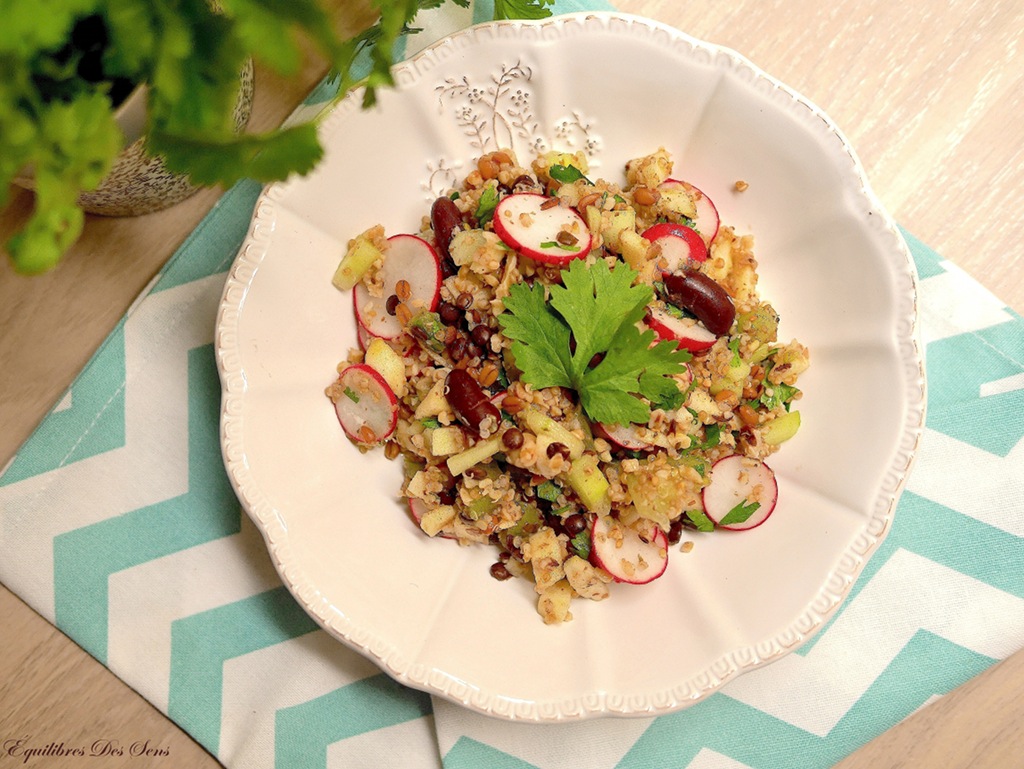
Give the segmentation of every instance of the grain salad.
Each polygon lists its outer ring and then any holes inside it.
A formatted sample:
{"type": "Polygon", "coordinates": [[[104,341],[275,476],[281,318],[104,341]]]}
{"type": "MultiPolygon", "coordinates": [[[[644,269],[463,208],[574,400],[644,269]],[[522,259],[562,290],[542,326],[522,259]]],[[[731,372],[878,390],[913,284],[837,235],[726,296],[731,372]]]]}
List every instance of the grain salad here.
{"type": "Polygon", "coordinates": [[[535,587],[537,612],[549,625],[572,619],[572,599],[604,600],[615,583],[648,584],[666,572],[670,551],[690,552],[696,532],[748,530],[763,524],[775,508],[779,486],[766,459],[797,432],[800,424],[798,377],[809,367],[809,351],[797,341],[780,342],[776,310],[758,292],[753,238],[720,221],[717,208],[694,184],[673,176],[673,160],[664,148],[625,163],[621,181],[593,179],[584,153],[545,153],[524,164],[508,149],[482,155],[458,188],[434,201],[414,231],[392,234],[376,224],[351,240],[334,276],[334,285],[352,294],[360,345],[347,353],[326,393],[345,432],[361,450],[379,449],[403,467],[401,493],[413,521],[429,537],[496,548],[490,577],[529,579],[535,587]]]}

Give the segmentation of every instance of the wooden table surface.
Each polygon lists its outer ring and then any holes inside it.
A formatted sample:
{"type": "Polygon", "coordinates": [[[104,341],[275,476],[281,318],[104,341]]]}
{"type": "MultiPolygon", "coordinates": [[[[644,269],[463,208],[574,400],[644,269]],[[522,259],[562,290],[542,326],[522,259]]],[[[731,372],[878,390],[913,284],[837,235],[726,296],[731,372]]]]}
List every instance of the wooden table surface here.
{"type": "MultiPolygon", "coordinates": [[[[1024,157],[1024,55],[1017,42],[1024,28],[1024,4],[1017,0],[924,0],[914,3],[868,0],[687,0],[617,0],[618,9],[664,21],[695,36],[737,50],[824,109],[852,142],[882,203],[901,225],[980,281],[1017,312],[1024,312],[1024,185],[1019,183],[1024,157]]],[[[220,195],[206,190],[170,210],[135,219],[90,218],[83,237],[64,263],[49,275],[28,279],[15,275],[5,259],[0,268],[0,467],[9,459],[72,380],[138,294],[220,195]]],[[[216,767],[218,763],[172,723],[8,591],[0,587],[0,741],[19,736],[77,744],[103,738],[129,743],[141,738],[169,748],[173,759],[158,766],[216,767]]],[[[1024,766],[1024,652],[1020,652],[925,708],[839,763],[841,768],[1000,769],[1024,766]]],[[[258,70],[253,129],[275,125],[294,107],[323,72],[321,63],[311,59],[298,83],[287,83],[258,70]]],[[[20,192],[0,217],[0,239],[26,214],[32,199],[20,192]]],[[[143,759],[111,759],[104,767],[144,767],[143,759]]],[[[63,766],[59,759],[36,758],[33,767],[63,766]]]]}

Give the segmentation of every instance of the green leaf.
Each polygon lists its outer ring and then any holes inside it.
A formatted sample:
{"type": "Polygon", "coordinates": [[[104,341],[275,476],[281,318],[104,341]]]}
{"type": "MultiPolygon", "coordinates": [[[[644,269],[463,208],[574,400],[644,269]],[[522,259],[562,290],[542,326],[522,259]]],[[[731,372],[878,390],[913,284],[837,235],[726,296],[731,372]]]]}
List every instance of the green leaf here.
{"type": "Polygon", "coordinates": [[[582,260],[574,260],[568,269],[562,272],[563,286],[552,286],[550,302],[572,329],[575,347],[572,357],[572,381],[580,382],[595,354],[609,350],[621,329],[634,324],[643,318],[647,304],[654,297],[650,287],[643,283],[632,285],[637,274],[621,261],[611,270],[604,260],[599,260],[590,267],[582,260]]]}
{"type": "Polygon", "coordinates": [[[748,520],[750,516],[760,508],[760,502],[754,502],[746,503],[741,501],[733,508],[719,521],[719,525],[725,526],[742,523],[748,520]]]}
{"type": "Polygon", "coordinates": [[[312,170],[322,155],[322,148],[317,139],[315,126],[305,124],[263,134],[228,134],[219,136],[177,135],[155,131],[149,138],[151,149],[164,156],[168,168],[189,174],[195,183],[204,185],[221,184],[230,185],[244,177],[266,182],[282,179],[290,173],[304,174],[312,170]]]}
{"type": "Polygon", "coordinates": [[[511,350],[525,381],[537,388],[560,386],[577,390],[585,413],[593,420],[612,423],[647,422],[651,410],[637,395],[661,404],[679,390],[672,375],[680,373],[691,356],[671,342],[654,343],[655,333],[647,328],[642,334],[636,326],[653,295],[649,285],[633,283],[637,274],[621,261],[611,270],[603,259],[590,266],[583,260],[574,260],[562,274],[563,285],[550,287],[550,301],[545,303],[543,285],[513,284],[505,301],[507,312],[498,317],[506,336],[514,341],[511,350]],[[599,353],[603,356],[596,366],[590,364],[599,353]]]}
{"type": "Polygon", "coordinates": [[[495,187],[489,186],[484,188],[479,199],[475,215],[478,221],[478,226],[482,228],[492,219],[496,207],[499,201],[499,195],[495,187]]]}
{"type": "Polygon", "coordinates": [[[570,330],[558,317],[546,302],[544,286],[538,282],[531,286],[525,283],[513,284],[504,302],[507,312],[499,315],[499,321],[506,337],[513,340],[511,351],[517,365],[523,373],[522,380],[538,389],[556,386],[572,387],[573,383],[569,373],[571,362],[569,347],[570,330]]]}
{"type": "Polygon", "coordinates": [[[588,183],[592,183],[576,166],[555,164],[548,169],[548,175],[554,180],[564,184],[569,184],[582,179],[588,183]]]}
{"type": "Polygon", "coordinates": [[[539,498],[549,502],[555,502],[562,491],[560,487],[550,480],[547,480],[537,486],[535,490],[535,494],[539,498]]]}
{"type": "Polygon", "coordinates": [[[775,385],[766,382],[765,390],[760,397],[758,402],[767,409],[771,410],[782,404],[789,404],[799,391],[796,387],[782,383],[775,385]],[[771,394],[767,394],[770,388],[771,394]]]}
{"type": "Polygon", "coordinates": [[[572,537],[569,543],[570,547],[574,553],[584,560],[589,560],[592,546],[590,531],[585,529],[572,537]]]}
{"type": "Polygon", "coordinates": [[[554,4],[554,0],[494,0],[494,19],[513,19],[517,18],[528,19],[539,19],[549,17],[552,12],[546,7],[554,4]]]}
{"type": "Polygon", "coordinates": [[[713,531],[715,527],[714,522],[701,510],[695,509],[685,511],[685,515],[693,524],[698,531],[707,532],[713,531]]]}

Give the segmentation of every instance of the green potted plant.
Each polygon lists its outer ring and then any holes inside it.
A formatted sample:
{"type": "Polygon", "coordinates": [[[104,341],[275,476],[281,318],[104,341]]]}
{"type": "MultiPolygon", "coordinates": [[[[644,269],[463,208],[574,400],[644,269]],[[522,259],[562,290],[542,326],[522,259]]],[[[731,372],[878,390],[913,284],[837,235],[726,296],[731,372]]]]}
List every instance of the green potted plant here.
{"type": "MultiPolygon", "coordinates": [[[[85,219],[81,196],[99,187],[126,146],[126,138],[116,119],[124,99],[144,88],[144,152],[196,185],[232,184],[243,177],[268,182],[311,171],[323,154],[313,125],[298,125],[258,134],[239,132],[239,95],[246,87],[245,67],[252,59],[286,77],[296,74],[303,55],[302,37],[312,42],[336,71],[343,92],[354,85],[353,64],[361,54],[370,60],[365,106],[372,105],[376,88],[392,86],[389,70],[395,41],[411,30],[417,13],[451,3],[467,8],[471,0],[368,0],[379,20],[355,37],[338,34],[335,14],[344,14],[344,0],[99,0],[0,0],[0,208],[6,205],[12,181],[28,176],[35,193],[34,211],[23,227],[2,245],[18,271],[30,274],[52,269],[80,235],[85,219]]],[[[494,18],[545,17],[552,0],[494,0],[494,18]]]]}

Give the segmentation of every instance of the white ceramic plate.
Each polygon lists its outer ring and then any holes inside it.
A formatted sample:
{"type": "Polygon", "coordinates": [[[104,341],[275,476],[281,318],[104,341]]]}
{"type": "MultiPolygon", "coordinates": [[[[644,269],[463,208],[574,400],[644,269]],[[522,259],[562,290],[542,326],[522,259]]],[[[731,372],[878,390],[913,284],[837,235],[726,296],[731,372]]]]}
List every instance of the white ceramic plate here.
{"type": "Polygon", "coordinates": [[[735,676],[795,650],[828,620],[887,531],[922,429],[925,406],[922,349],[917,339],[915,273],[904,242],[870,191],[851,149],[825,114],[739,56],[644,19],[594,12],[535,23],[505,22],[480,26],[451,36],[396,69],[397,90],[382,92],[376,110],[360,111],[358,94],[346,100],[321,124],[327,156],[313,176],[269,187],[258,202],[249,234],[227,280],[215,338],[223,386],[222,451],[238,497],[263,533],[281,576],[303,607],[331,634],[369,657],[397,680],[495,716],[551,722],[600,715],[653,716],[697,702],[735,676]],[[772,462],[780,478],[780,504],[769,523],[750,532],[697,535],[692,553],[671,552],[668,574],[646,587],[616,585],[606,602],[574,601],[572,623],[548,627],[537,617],[532,586],[521,580],[501,583],[487,576],[495,551],[429,539],[415,528],[398,500],[401,468],[378,452],[362,455],[343,435],[323,391],[355,338],[351,301],[329,283],[348,239],[378,221],[391,233],[415,231],[432,198],[468,171],[472,157],[510,143],[526,159],[538,148],[587,149],[595,176],[621,180],[623,161],[665,146],[676,160],[676,173],[703,188],[717,202],[723,221],[755,235],[762,291],[782,314],[781,338],[797,337],[812,350],[812,369],[801,379],[803,430],[772,462]],[[743,194],[732,189],[740,178],[750,184],[743,194]]]}

